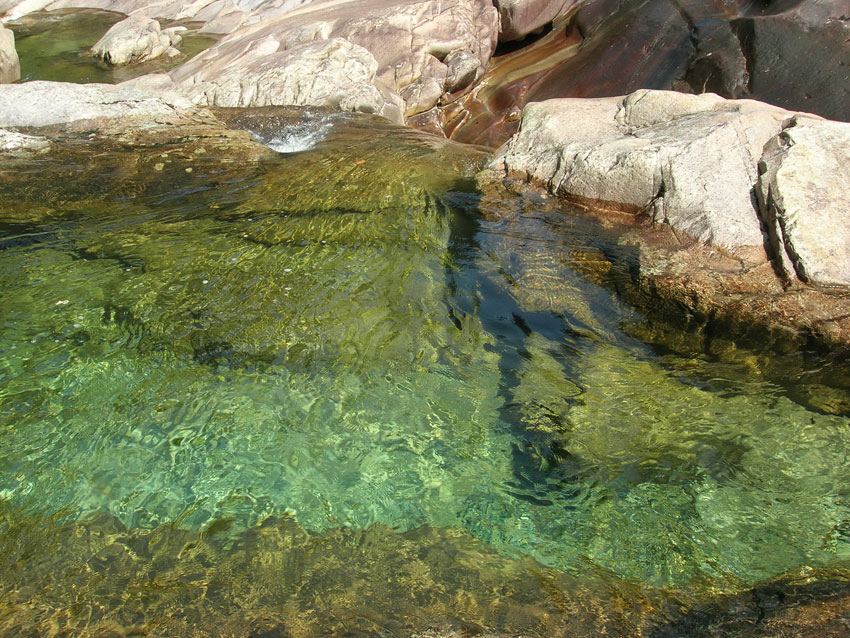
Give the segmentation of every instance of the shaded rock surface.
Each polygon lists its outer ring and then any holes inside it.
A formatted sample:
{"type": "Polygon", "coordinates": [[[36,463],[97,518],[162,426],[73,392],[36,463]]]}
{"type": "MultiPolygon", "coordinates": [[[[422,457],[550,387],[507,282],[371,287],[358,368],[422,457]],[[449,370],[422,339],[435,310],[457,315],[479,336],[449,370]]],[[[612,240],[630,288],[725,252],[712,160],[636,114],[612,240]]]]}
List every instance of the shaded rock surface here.
{"type": "Polygon", "coordinates": [[[518,40],[540,29],[557,18],[565,14],[575,7],[583,4],[584,0],[496,0],[495,4],[499,10],[500,20],[500,41],[509,41],[518,40]]]}
{"type": "Polygon", "coordinates": [[[19,80],[21,75],[19,58],[15,46],[14,32],[0,25],[0,84],[15,82],[19,80]]]}
{"type": "Polygon", "coordinates": [[[179,54],[178,48],[182,41],[180,34],[182,28],[176,27],[163,30],[158,21],[138,14],[135,14],[116,24],[92,47],[92,53],[97,57],[101,58],[108,64],[115,66],[150,60],[165,55],[172,57],[179,54]]]}

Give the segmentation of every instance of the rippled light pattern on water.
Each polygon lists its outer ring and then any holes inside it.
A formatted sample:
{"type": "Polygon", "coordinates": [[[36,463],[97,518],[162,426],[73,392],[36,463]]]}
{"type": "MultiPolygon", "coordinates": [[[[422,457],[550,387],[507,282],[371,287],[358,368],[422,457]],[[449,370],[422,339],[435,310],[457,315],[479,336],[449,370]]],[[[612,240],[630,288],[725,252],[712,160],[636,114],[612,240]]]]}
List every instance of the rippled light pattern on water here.
{"type": "MultiPolygon", "coordinates": [[[[130,529],[226,530],[226,534],[250,533],[269,518],[294,521],[310,533],[340,534],[339,529],[412,531],[423,526],[469,534],[504,555],[575,573],[589,564],[645,586],[745,585],[803,566],[834,566],[848,557],[848,420],[814,413],[789,400],[780,389],[735,367],[658,355],[622,330],[635,315],[576,269],[575,260],[625,249],[592,224],[534,200],[480,195],[469,186],[476,160],[402,132],[383,132],[379,142],[342,119],[315,149],[266,163],[243,182],[202,184],[181,194],[114,198],[53,210],[20,208],[0,238],[0,499],[13,513],[90,520],[109,515],[130,529]]],[[[27,535],[6,523],[4,543],[17,543],[27,535]]]]}

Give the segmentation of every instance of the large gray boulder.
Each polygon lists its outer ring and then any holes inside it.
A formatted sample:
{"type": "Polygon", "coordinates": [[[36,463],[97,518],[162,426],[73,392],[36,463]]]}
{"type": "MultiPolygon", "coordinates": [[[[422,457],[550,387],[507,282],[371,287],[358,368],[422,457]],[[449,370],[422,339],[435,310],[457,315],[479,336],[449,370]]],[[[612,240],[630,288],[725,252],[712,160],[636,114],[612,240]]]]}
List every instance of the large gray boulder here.
{"type": "Polygon", "coordinates": [[[108,64],[116,66],[147,61],[165,55],[173,57],[180,53],[177,47],[183,42],[180,33],[186,28],[176,27],[162,30],[158,21],[140,14],[134,14],[112,26],[107,32],[91,49],[92,54],[102,59],[108,64]]]}
{"type": "Polygon", "coordinates": [[[667,225],[674,232],[725,249],[753,263],[770,258],[787,279],[826,285],[850,285],[850,131],[850,125],[792,112],[751,100],[726,100],[710,93],[698,96],[663,91],[642,90],[625,97],[590,99],[555,99],[526,106],[519,132],[499,150],[490,165],[490,172],[540,183],[553,193],[592,210],[623,212],[667,225]]]}
{"type": "Polygon", "coordinates": [[[796,276],[803,281],[827,285],[850,285],[850,124],[813,119],[809,117],[795,117],[766,147],[760,165],[761,175],[758,186],[759,197],[777,260],[789,278],[796,276]]]}
{"type": "MultiPolygon", "coordinates": [[[[587,269],[588,275],[609,286],[649,315],[691,331],[705,349],[717,339],[740,339],[779,349],[822,347],[846,353],[850,347],[850,174],[850,125],[747,100],[724,100],[713,95],[696,96],[657,91],[639,91],[626,97],[594,99],[557,99],[526,106],[519,132],[499,150],[480,180],[485,193],[490,181],[511,178],[537,183],[565,199],[582,206],[618,233],[618,242],[630,247],[627,263],[604,263],[587,269]]],[[[646,338],[666,343],[655,331],[646,338]]]]}
{"type": "Polygon", "coordinates": [[[665,223],[700,240],[731,249],[763,246],[764,240],[752,195],[758,179],[758,162],[765,144],[781,130],[783,121],[792,114],[782,109],[749,100],[729,101],[712,94],[694,96],[670,92],[642,90],[625,97],[590,99],[558,99],[529,104],[524,110],[520,130],[499,152],[491,165],[505,172],[545,184],[551,192],[590,207],[647,215],[652,221],[665,223]]]}
{"type": "Polygon", "coordinates": [[[19,80],[21,75],[19,59],[16,51],[14,33],[10,30],[0,25],[0,84],[15,82],[19,80]]]}
{"type": "MultiPolygon", "coordinates": [[[[313,83],[351,85],[348,75],[357,78],[347,103],[357,103],[364,91],[360,80],[370,74],[361,73],[361,68],[370,66],[362,51],[368,52],[377,64],[370,93],[383,95],[388,105],[398,101],[391,96],[404,96],[403,113],[409,115],[427,110],[440,101],[445,94],[465,88],[481,77],[496,45],[498,33],[498,13],[489,0],[370,0],[366,2],[326,0],[312,3],[290,13],[239,29],[172,73],[175,83],[202,103],[232,102],[232,90],[233,79],[238,77],[245,88],[239,105],[250,106],[266,103],[272,95],[255,89],[281,60],[310,60],[299,65],[301,75],[286,80],[306,87],[313,83]],[[350,63],[315,63],[315,56],[335,55],[343,50],[353,55],[350,63]]],[[[370,97],[366,110],[375,110],[370,97]]],[[[312,91],[299,90],[306,95],[312,91]]]]}

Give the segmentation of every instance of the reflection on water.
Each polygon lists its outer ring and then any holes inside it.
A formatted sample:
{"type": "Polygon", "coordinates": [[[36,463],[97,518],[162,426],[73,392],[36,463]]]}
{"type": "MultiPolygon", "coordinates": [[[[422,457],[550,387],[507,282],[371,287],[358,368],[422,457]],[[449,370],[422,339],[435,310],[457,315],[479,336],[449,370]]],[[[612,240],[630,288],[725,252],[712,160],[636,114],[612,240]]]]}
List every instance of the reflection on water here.
{"type": "MultiPolygon", "coordinates": [[[[205,151],[206,169],[184,174],[182,190],[166,192],[168,169],[151,171],[148,185],[129,184],[121,171],[104,176],[91,200],[76,182],[65,193],[11,190],[0,245],[0,505],[0,598],[10,611],[0,628],[56,627],[69,633],[134,628],[167,636],[199,632],[304,636],[361,631],[400,636],[442,622],[537,635],[627,635],[664,619],[663,600],[741,590],[790,570],[842,567],[848,556],[847,419],[809,411],[790,400],[781,387],[731,365],[658,355],[623,329],[639,318],[586,274],[595,269],[612,278],[630,250],[587,220],[540,200],[474,191],[472,179],[484,156],[480,152],[348,116],[334,119],[326,139],[310,150],[213,171],[217,158],[205,151]]],[[[150,151],[161,164],[182,151],[150,151]]]]}

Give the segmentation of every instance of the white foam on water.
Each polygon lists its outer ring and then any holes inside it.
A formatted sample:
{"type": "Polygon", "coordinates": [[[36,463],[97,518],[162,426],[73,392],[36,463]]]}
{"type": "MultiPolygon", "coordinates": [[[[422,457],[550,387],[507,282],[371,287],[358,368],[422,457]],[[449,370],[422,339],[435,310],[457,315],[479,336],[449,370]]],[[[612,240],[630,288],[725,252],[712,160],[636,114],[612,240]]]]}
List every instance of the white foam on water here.
{"type": "Polygon", "coordinates": [[[332,127],[331,122],[323,118],[297,124],[289,125],[280,132],[270,137],[257,136],[263,144],[280,153],[293,153],[305,151],[311,149],[324,140],[332,127]]]}

